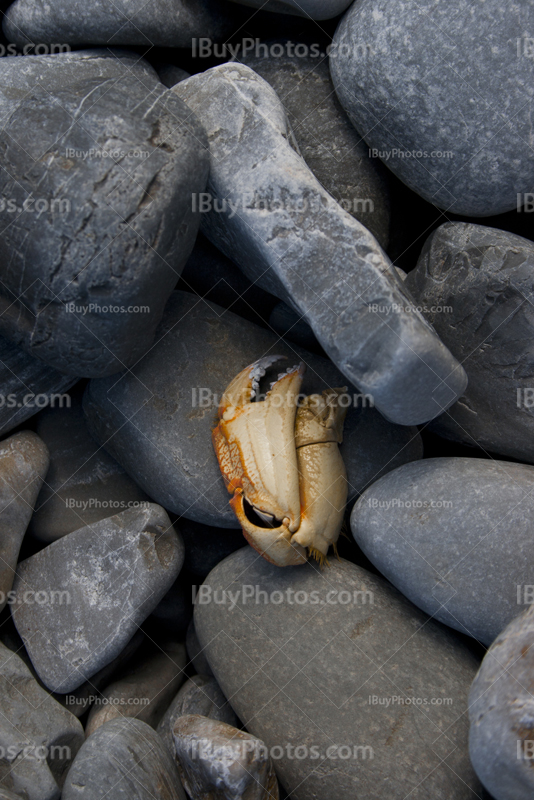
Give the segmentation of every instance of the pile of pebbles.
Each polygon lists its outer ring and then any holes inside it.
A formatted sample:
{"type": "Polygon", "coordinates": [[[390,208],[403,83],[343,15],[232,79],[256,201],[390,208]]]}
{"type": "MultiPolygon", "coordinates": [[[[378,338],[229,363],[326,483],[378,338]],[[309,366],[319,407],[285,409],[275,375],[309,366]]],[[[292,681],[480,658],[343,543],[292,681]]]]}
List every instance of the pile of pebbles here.
{"type": "Polygon", "coordinates": [[[224,800],[473,800],[531,800],[534,794],[534,245],[533,213],[534,7],[530,4],[451,0],[187,0],[53,0],[3,0],[0,77],[0,800],[224,800]],[[250,363],[273,353],[305,365],[304,394],[347,385],[348,409],[340,451],[347,471],[348,499],[338,550],[327,562],[280,568],[246,544],[231,508],[212,442],[218,403],[228,383],[250,363]]]}

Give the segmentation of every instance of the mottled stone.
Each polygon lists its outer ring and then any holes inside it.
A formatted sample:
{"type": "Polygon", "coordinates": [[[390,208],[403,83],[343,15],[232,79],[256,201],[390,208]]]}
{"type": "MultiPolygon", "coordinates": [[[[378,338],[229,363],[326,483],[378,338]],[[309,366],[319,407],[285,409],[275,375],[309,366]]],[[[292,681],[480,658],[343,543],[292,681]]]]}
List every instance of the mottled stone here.
{"type": "Polygon", "coordinates": [[[349,562],[334,560],[320,571],[314,563],[279,569],[246,548],[232,555],[214,569],[204,584],[204,602],[196,603],[195,622],[200,641],[205,647],[216,678],[246,728],[278,753],[274,765],[281,783],[294,800],[325,798],[354,800],[354,796],[443,800],[472,799],[479,785],[469,763],[467,741],[467,693],[477,668],[477,660],[460,640],[415,608],[386,581],[349,562]],[[215,591],[222,602],[209,602],[215,591]]]}
{"type": "MultiPolygon", "coordinates": [[[[300,153],[311,171],[326,190],[341,206],[364,225],[376,238],[382,248],[387,249],[389,234],[389,199],[387,181],[387,172],[379,160],[370,158],[368,148],[351,123],[336,96],[329,72],[328,60],[323,57],[292,55],[296,45],[285,40],[277,40],[267,45],[276,55],[244,55],[240,60],[256,72],[273,87],[284,107],[300,153]],[[284,55],[278,55],[280,49],[284,55]]],[[[306,46],[301,44],[299,52],[306,51],[306,46]]]]}
{"type": "Polygon", "coordinates": [[[174,761],[157,734],[151,727],[142,721],[126,717],[110,720],[85,741],[68,773],[61,800],[100,800],[111,797],[116,800],[187,800],[174,761]]]}
{"type": "Polygon", "coordinates": [[[531,116],[534,109],[534,61],[527,49],[532,46],[529,32],[534,24],[534,6],[521,3],[504,4],[499,0],[477,0],[468,4],[460,0],[443,3],[431,0],[405,0],[401,3],[386,3],[381,0],[360,0],[352,5],[336,31],[330,58],[333,81],[340,100],[359,133],[403,182],[431,203],[454,213],[472,216],[499,214],[517,207],[517,194],[534,190],[534,167],[530,150],[531,116]]]}
{"type": "Polygon", "coordinates": [[[480,779],[495,800],[531,800],[534,794],[534,773],[532,763],[534,744],[534,706],[532,694],[532,677],[534,669],[534,606],[516,618],[501,632],[488,651],[472,686],[469,699],[469,716],[470,722],[469,745],[471,760],[480,779]]]}
{"type": "Polygon", "coordinates": [[[11,799],[8,794],[2,795],[2,789],[12,791],[25,800],[58,800],[66,773],[83,741],[83,729],[79,721],[41,688],[19,656],[0,643],[0,798],[11,799]]]}
{"type": "Polygon", "coordinates": [[[206,675],[195,675],[183,685],[163,716],[157,728],[157,732],[161,736],[169,750],[174,755],[175,751],[173,731],[178,718],[187,715],[198,715],[223,722],[236,728],[239,723],[237,718],[215,679],[206,675]]]}
{"type": "Polygon", "coordinates": [[[169,642],[155,653],[139,658],[137,664],[131,666],[125,675],[111,684],[102,692],[102,702],[92,706],[85,728],[86,736],[89,736],[108,721],[117,717],[134,717],[156,728],[172,699],[185,678],[186,654],[185,645],[175,642],[169,642]]]}
{"type": "Polygon", "coordinates": [[[433,430],[444,437],[521,460],[534,462],[534,354],[532,348],[534,333],[534,245],[531,241],[505,231],[478,225],[454,222],[442,225],[427,239],[416,268],[407,277],[406,284],[443,341],[464,367],[468,376],[468,387],[461,398],[433,423],[433,430]]]}
{"type": "Polygon", "coordinates": [[[149,498],[131,479],[122,468],[88,433],[79,397],[74,395],[70,407],[47,409],[40,414],[36,421],[36,431],[49,449],[50,463],[46,481],[39,494],[30,526],[31,533],[43,542],[50,543],[72,531],[118,513],[128,508],[138,508],[149,502],[149,498]]]}
{"type": "MultiPolygon", "coordinates": [[[[331,362],[280,340],[276,335],[210,303],[200,301],[191,293],[175,292],[167,305],[164,319],[157,334],[158,342],[134,368],[119,376],[91,381],[84,396],[84,408],[91,433],[149,496],[173,512],[205,524],[221,527],[237,527],[213,447],[211,435],[220,398],[230,381],[247,365],[267,354],[279,354],[287,357],[287,366],[303,360],[307,369],[302,389],[303,393],[321,392],[329,386],[342,386],[347,382],[331,362]]],[[[353,389],[356,407],[347,414],[341,451],[345,462],[351,497],[381,470],[419,456],[420,441],[416,430],[393,425],[380,419],[377,411],[366,406],[353,389]],[[364,439],[367,443],[363,454],[361,443],[364,439]],[[364,433],[369,421],[367,439],[364,433]]]]}
{"type": "Polygon", "coordinates": [[[119,655],[139,626],[151,612],[176,578],[183,562],[183,545],[164,510],[153,503],[140,510],[128,510],[68,534],[19,564],[14,585],[15,599],[12,611],[17,629],[22,638],[37,673],[45,685],[55,692],[66,693],[76,688],[119,655]],[[44,602],[32,602],[38,595],[44,602]],[[28,599],[25,594],[29,589],[33,594],[28,599]]]}
{"type": "Polygon", "coordinates": [[[150,347],[167,299],[193,246],[201,215],[192,210],[191,193],[203,191],[208,169],[204,132],[184,104],[160,82],[155,72],[140,59],[92,51],[57,55],[0,59],[0,144],[3,169],[0,174],[0,193],[22,211],[15,218],[7,201],[0,213],[3,234],[0,243],[0,333],[57,370],[86,377],[112,374],[132,364],[150,347]]]}
{"type": "Polygon", "coordinates": [[[197,523],[183,518],[178,525],[184,543],[185,553],[184,568],[194,575],[204,578],[219,562],[236,550],[242,548],[244,541],[240,530],[230,530],[226,528],[218,528],[197,523]]]}
{"type": "Polygon", "coordinates": [[[49,460],[48,451],[43,441],[31,430],[17,433],[0,443],[0,611],[5,605],[13,584],[20,547],[33,511],[34,506],[48,469],[49,460]]]}
{"type": "Polygon", "coordinates": [[[402,593],[433,617],[489,645],[521,608],[517,603],[517,586],[531,582],[534,565],[534,554],[530,545],[534,510],[534,467],[522,464],[458,457],[429,458],[400,467],[373,484],[358,501],[352,512],[351,526],[354,537],[366,556],[402,593]]]}
{"type": "Polygon", "coordinates": [[[318,20],[330,19],[339,15],[349,6],[351,0],[234,0],[244,5],[272,12],[295,15],[318,20]]]}
{"type": "Polygon", "coordinates": [[[279,800],[277,780],[268,751],[264,743],[252,735],[225,723],[198,715],[188,715],[177,718],[173,731],[177,764],[182,782],[189,795],[197,800],[279,800]]]}
{"type": "Polygon", "coordinates": [[[195,671],[199,674],[205,676],[214,676],[209,664],[204,649],[201,645],[196,634],[194,623],[194,619],[192,619],[188,627],[186,638],[186,648],[189,661],[195,671]]]}
{"type": "Polygon", "coordinates": [[[185,100],[205,128],[210,144],[210,174],[207,191],[214,205],[203,216],[202,228],[206,236],[241,267],[250,279],[289,304],[307,320],[322,347],[346,377],[363,392],[372,394],[377,408],[392,422],[408,425],[429,421],[451,405],[465,388],[465,373],[418,311],[379,244],[366,228],[349,214],[322,187],[293,146],[294,139],[282,105],[273,89],[250,68],[233,63],[221,65],[181,82],[170,90],[185,100]]]}

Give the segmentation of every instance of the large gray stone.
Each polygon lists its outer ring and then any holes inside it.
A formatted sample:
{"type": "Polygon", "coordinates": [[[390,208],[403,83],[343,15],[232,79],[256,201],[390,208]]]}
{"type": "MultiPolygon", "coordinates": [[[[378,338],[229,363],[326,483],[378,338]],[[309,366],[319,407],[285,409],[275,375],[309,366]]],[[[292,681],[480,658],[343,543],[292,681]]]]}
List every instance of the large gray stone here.
{"type": "Polygon", "coordinates": [[[532,345],[534,334],[534,245],[531,241],[504,231],[482,226],[455,222],[442,225],[427,239],[416,268],[407,277],[406,284],[443,341],[465,368],[469,381],[463,396],[444,414],[432,423],[433,430],[444,437],[526,461],[534,461],[534,356],[532,345]]]}
{"type": "Polygon", "coordinates": [[[210,176],[208,184],[209,201],[198,207],[213,207],[203,215],[203,233],[240,266],[248,277],[295,308],[309,323],[322,347],[344,375],[362,391],[373,395],[376,407],[391,421],[408,426],[430,420],[447,408],[465,388],[465,373],[420,314],[375,238],[325,191],[293,146],[294,138],[281,103],[273,89],[250,68],[234,63],[221,65],[179,83],[171,91],[183,98],[205,127],[210,143],[210,176]]]}
{"type": "Polygon", "coordinates": [[[515,618],[498,637],[488,651],[472,686],[469,698],[469,716],[470,722],[469,745],[471,760],[480,779],[495,800],[530,800],[534,795],[534,773],[533,766],[534,744],[534,705],[532,691],[532,677],[534,670],[534,606],[515,618]]]}
{"type": "MultiPolygon", "coordinates": [[[[119,376],[91,381],[83,399],[90,432],[108,451],[145,492],[166,508],[199,522],[220,527],[238,527],[220,471],[211,438],[218,404],[224,390],[236,374],[258,358],[270,354],[286,355],[288,366],[303,360],[307,368],[302,390],[306,394],[347,383],[331,362],[282,341],[272,333],[187,292],[175,292],[167,305],[164,319],[158,331],[158,342],[134,368],[119,376]]],[[[351,498],[381,470],[391,468],[396,460],[407,461],[420,456],[420,440],[416,429],[397,426],[383,420],[375,409],[365,406],[355,391],[355,408],[347,415],[341,452],[346,464],[351,498]]]]}
{"type": "Polygon", "coordinates": [[[154,504],[139,510],[128,510],[68,534],[19,564],[14,588],[15,596],[12,612],[16,626],[40,679],[52,691],[66,693],[76,688],[117,657],[177,577],[183,562],[183,544],[174,530],[164,509],[154,504]]]}
{"type": "Polygon", "coordinates": [[[0,147],[1,151],[0,194],[7,199],[0,211],[1,240],[0,245],[0,333],[58,370],[86,377],[112,374],[134,363],[150,346],[165,305],[193,245],[201,216],[192,210],[191,193],[204,190],[208,166],[203,131],[186,106],[159,82],[156,72],[143,63],[136,65],[132,57],[92,52],[22,58],[14,57],[0,59],[0,147]]]}
{"type": "Polygon", "coordinates": [[[84,739],[83,729],[76,717],[60,705],[40,686],[20,657],[0,643],[0,799],[4,788],[17,793],[25,800],[59,800],[65,775],[84,739]]]}
{"type": "Polygon", "coordinates": [[[518,194],[534,190],[534,164],[531,151],[531,116],[534,109],[534,66],[531,34],[534,24],[534,7],[530,2],[505,5],[499,0],[477,0],[469,4],[459,0],[443,3],[438,0],[405,0],[401,3],[388,3],[383,0],[360,0],[352,5],[336,30],[330,59],[332,75],[337,94],[359,133],[401,180],[432,204],[456,213],[475,217],[497,214],[516,208],[518,194]]]}
{"type": "Polygon", "coordinates": [[[294,800],[331,797],[342,800],[364,797],[419,800],[469,800],[477,794],[478,783],[470,765],[467,750],[467,694],[478,665],[471,653],[455,636],[425,616],[382,579],[343,559],[320,571],[314,563],[281,569],[267,563],[250,549],[242,549],[217,566],[205,581],[203,602],[196,605],[195,627],[220,687],[249,732],[263,740],[271,752],[279,779],[294,800]]]}
{"type": "Polygon", "coordinates": [[[142,721],[130,718],[118,718],[108,722],[88,738],[80,750],[68,774],[62,796],[62,800],[141,800],[186,800],[186,796],[180,781],[174,761],[157,734],[151,727],[142,721]]]}
{"type": "Polygon", "coordinates": [[[521,609],[517,604],[517,586],[531,582],[534,565],[534,553],[531,546],[534,505],[534,467],[515,463],[454,457],[427,459],[400,467],[373,484],[356,503],[351,516],[351,527],[355,539],[368,558],[402,593],[430,615],[488,645],[521,609]]]}

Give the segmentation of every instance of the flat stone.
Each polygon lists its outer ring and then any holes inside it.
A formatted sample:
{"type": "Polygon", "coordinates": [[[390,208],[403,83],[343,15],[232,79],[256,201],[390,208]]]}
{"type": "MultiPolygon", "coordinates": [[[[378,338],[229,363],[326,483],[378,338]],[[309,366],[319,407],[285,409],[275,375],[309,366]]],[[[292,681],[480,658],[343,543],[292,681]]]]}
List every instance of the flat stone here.
{"type": "Polygon", "coordinates": [[[339,15],[350,5],[350,0],[316,0],[267,0],[264,2],[261,0],[234,0],[244,5],[276,13],[289,14],[319,20],[330,19],[339,15]]]}
{"type": "MultiPolygon", "coordinates": [[[[364,225],[376,238],[382,248],[387,249],[389,237],[389,199],[386,170],[379,160],[370,158],[368,147],[352,125],[336,96],[330,76],[328,61],[323,55],[292,55],[296,43],[283,40],[267,42],[271,56],[245,55],[239,60],[250,67],[272,86],[283,105],[301,155],[316,178],[331,196],[350,214],[364,225]]],[[[296,44],[297,52],[306,52],[306,46],[296,44]]]]}
{"type": "Polygon", "coordinates": [[[531,241],[505,231],[478,225],[454,222],[442,225],[427,239],[416,268],[407,277],[406,284],[445,344],[465,368],[470,383],[462,397],[432,424],[433,431],[446,438],[525,461],[534,462],[534,355],[532,351],[534,324],[532,305],[534,298],[534,245],[531,241]]]}
{"type": "Polygon", "coordinates": [[[168,642],[155,653],[138,659],[138,663],[130,667],[125,675],[111,684],[103,691],[101,702],[92,706],[85,728],[86,737],[93,735],[96,730],[110,720],[119,717],[134,717],[156,728],[159,722],[186,676],[184,670],[187,661],[185,647],[182,643],[168,642]]]}
{"type": "Polygon", "coordinates": [[[309,562],[301,566],[279,569],[246,548],[229,557],[211,572],[204,585],[204,598],[195,608],[195,626],[219,685],[248,731],[267,744],[280,782],[294,800],[331,797],[337,800],[354,800],[354,796],[444,800],[473,798],[479,785],[469,763],[467,743],[467,694],[477,668],[477,661],[464,644],[413,606],[386,581],[345,560],[334,560],[321,570],[309,562]]]}
{"type": "Polygon", "coordinates": [[[0,610],[4,608],[13,584],[20,548],[33,511],[34,506],[48,469],[49,457],[46,445],[36,434],[30,431],[22,431],[0,442],[0,610]]]}
{"type": "Polygon", "coordinates": [[[180,781],[174,761],[157,734],[150,726],[139,720],[126,717],[110,720],[85,741],[68,773],[61,800],[102,800],[112,792],[113,800],[185,800],[186,796],[180,781]]]}
{"type": "Polygon", "coordinates": [[[149,498],[131,479],[122,468],[89,434],[82,409],[80,396],[74,395],[70,407],[45,409],[36,419],[36,431],[48,448],[50,461],[46,482],[42,487],[36,502],[36,510],[31,520],[30,531],[39,540],[49,543],[75,530],[116,514],[128,508],[138,508],[149,502],[149,498]]]}
{"type": "Polygon", "coordinates": [[[534,792],[534,776],[532,768],[532,757],[534,737],[534,707],[531,689],[534,666],[534,609],[532,606],[506,626],[488,650],[472,686],[469,699],[469,715],[470,723],[469,744],[471,761],[480,779],[495,800],[530,800],[534,792]]]}
{"type": "Polygon", "coordinates": [[[173,732],[178,769],[183,784],[190,797],[206,800],[213,798],[220,800],[279,800],[278,786],[271,759],[264,743],[250,734],[225,723],[198,715],[180,716],[175,724],[173,732]]]}
{"type": "Polygon", "coordinates": [[[534,23],[534,8],[517,3],[509,7],[496,0],[466,5],[462,0],[454,0],[445,4],[430,0],[385,4],[376,0],[363,0],[352,5],[337,28],[330,55],[331,72],[337,95],[357,130],[399,179],[431,203],[450,212],[470,216],[489,216],[516,208],[518,194],[534,190],[534,170],[530,146],[531,116],[534,109],[534,62],[528,48],[533,49],[529,33],[534,23]]]}
{"type": "Polygon", "coordinates": [[[29,42],[46,43],[67,43],[71,45],[98,44],[110,46],[127,45],[171,47],[176,48],[191,47],[191,38],[205,37],[221,41],[234,31],[232,4],[210,0],[196,0],[192,3],[181,0],[172,0],[163,4],[141,0],[118,0],[112,4],[101,4],[91,7],[78,0],[61,0],[52,6],[41,0],[18,0],[9,10],[9,15],[4,16],[3,30],[7,40],[23,46],[29,42]]]}
{"type": "Polygon", "coordinates": [[[356,503],[351,516],[351,528],[358,545],[375,566],[404,594],[427,613],[444,623],[489,645],[521,608],[517,603],[517,587],[530,582],[534,565],[534,555],[530,546],[534,498],[534,467],[522,464],[458,457],[443,457],[422,460],[400,467],[373,484],[356,503]]]}
{"type": "Polygon", "coordinates": [[[210,140],[210,175],[206,199],[198,197],[199,207],[206,208],[201,227],[208,238],[239,265],[248,277],[298,311],[310,325],[321,346],[349,381],[374,397],[375,406],[392,422],[408,425],[429,421],[450,406],[465,389],[466,375],[418,311],[376,239],[326,192],[295,149],[293,136],[282,105],[273,89],[251,69],[234,62],[210,69],[176,85],[172,90],[197,114],[210,140]]]}
{"type": "Polygon", "coordinates": [[[0,59],[0,146],[3,152],[0,192],[21,210],[15,219],[8,202],[0,213],[3,235],[0,244],[0,333],[57,370],[85,377],[112,374],[134,363],[151,345],[167,299],[192,248],[201,216],[192,210],[191,193],[204,190],[208,168],[204,133],[186,106],[160,82],[155,71],[145,63],[135,64],[132,57],[94,51],[26,58],[12,57],[0,59]]]}
{"type": "Polygon", "coordinates": [[[58,800],[66,773],[84,739],[83,729],[77,718],[54,700],[38,683],[20,657],[0,643],[0,745],[2,756],[0,760],[0,800],[11,800],[19,797],[25,800],[58,800]]]}
{"type": "MultiPolygon", "coordinates": [[[[122,375],[90,382],[83,399],[90,433],[116,459],[139,486],[152,498],[175,513],[205,524],[220,527],[238,527],[220,471],[213,447],[211,435],[219,401],[228,384],[242,369],[262,356],[273,354],[285,355],[289,366],[302,360],[308,366],[301,392],[307,394],[346,384],[345,379],[330,361],[282,341],[273,333],[186,292],[175,292],[167,305],[164,319],[157,334],[158,342],[135,367],[122,375]]],[[[387,469],[392,459],[409,460],[420,455],[420,442],[417,431],[378,420],[380,415],[361,400],[354,389],[355,407],[347,414],[341,451],[346,465],[351,498],[382,469],[387,469]],[[369,424],[365,458],[361,449],[368,418],[369,424]]]]}
{"type": "Polygon", "coordinates": [[[14,588],[15,596],[12,612],[16,626],[40,679],[52,691],[66,693],[76,688],[118,656],[176,578],[183,562],[183,545],[164,510],[153,503],[140,510],[128,510],[68,534],[19,564],[14,588]],[[35,594],[25,597],[28,585],[35,594]],[[37,595],[45,601],[40,603],[32,602],[37,595]]]}

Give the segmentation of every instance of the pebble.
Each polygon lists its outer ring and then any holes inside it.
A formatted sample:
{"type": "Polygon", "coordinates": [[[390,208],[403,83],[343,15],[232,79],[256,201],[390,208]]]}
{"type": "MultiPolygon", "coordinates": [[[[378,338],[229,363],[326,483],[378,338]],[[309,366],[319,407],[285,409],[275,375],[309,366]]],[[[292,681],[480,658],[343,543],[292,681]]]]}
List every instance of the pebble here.
{"type": "Polygon", "coordinates": [[[182,783],[190,797],[205,800],[212,798],[219,800],[278,800],[279,796],[277,780],[270,757],[264,743],[255,737],[221,721],[195,714],[178,717],[173,730],[177,764],[182,783]]]}
{"type": "Polygon", "coordinates": [[[3,233],[0,248],[2,266],[0,333],[56,370],[84,377],[109,375],[135,363],[151,345],[167,299],[194,244],[201,215],[192,211],[191,194],[204,191],[208,168],[204,132],[183,102],[161,84],[155,71],[136,56],[118,56],[92,51],[26,58],[10,57],[0,59],[0,140],[4,168],[0,173],[0,194],[22,209],[30,197],[32,213],[18,213],[16,226],[8,202],[0,212],[3,233]],[[83,106],[83,124],[72,123],[83,106]]]}
{"type": "Polygon", "coordinates": [[[402,466],[371,485],[355,505],[351,517],[351,528],[357,543],[376,568],[414,603],[438,620],[489,645],[506,625],[521,611],[517,598],[518,586],[531,582],[534,559],[531,543],[531,521],[534,514],[534,467],[522,464],[460,457],[430,458],[402,466]]]}
{"type": "Polygon", "coordinates": [[[186,653],[185,647],[182,643],[168,642],[163,648],[148,656],[141,656],[137,664],[128,667],[126,674],[108,686],[102,694],[102,702],[92,707],[85,728],[86,737],[93,735],[96,730],[110,720],[119,717],[135,717],[155,729],[178,689],[185,679],[186,653]]]}
{"type": "Polygon", "coordinates": [[[210,175],[207,194],[213,209],[203,214],[202,231],[244,270],[246,276],[299,311],[310,325],[322,347],[347,378],[363,392],[373,395],[375,405],[390,421],[409,426],[428,421],[450,406],[465,389],[465,373],[420,314],[375,238],[324,190],[292,144],[293,139],[282,104],[270,86],[248,67],[234,63],[218,66],[179,83],[171,90],[186,102],[204,126],[210,142],[210,175]]]}
{"type": "Polygon", "coordinates": [[[161,719],[157,728],[157,732],[163,739],[170,752],[174,754],[175,750],[173,735],[173,731],[178,718],[187,715],[198,715],[222,722],[233,727],[238,727],[239,721],[225,697],[215,679],[206,675],[195,675],[185,682],[161,719]]]}
{"type": "MultiPolygon", "coordinates": [[[[25,800],[58,800],[65,774],[84,739],[82,726],[76,717],[54,700],[38,683],[20,657],[0,643],[0,747],[2,754],[0,761],[0,800],[3,800],[2,791],[13,792],[25,800]]],[[[6,800],[11,800],[10,795],[5,793],[6,800]]]]}
{"type": "Polygon", "coordinates": [[[36,434],[30,431],[24,431],[15,434],[0,443],[0,610],[4,608],[11,592],[21,545],[33,511],[34,506],[48,469],[49,457],[46,445],[36,434]]]}
{"type": "Polygon", "coordinates": [[[85,741],[68,773],[61,800],[145,800],[186,800],[186,796],[180,781],[175,763],[155,731],[149,725],[139,720],[127,717],[110,720],[85,741]]]}
{"type": "Polygon", "coordinates": [[[514,234],[481,225],[454,222],[441,225],[427,240],[416,267],[405,281],[419,305],[426,307],[426,316],[449,349],[464,366],[468,377],[468,386],[462,397],[431,425],[440,436],[524,461],[534,462],[534,356],[532,352],[534,321],[531,314],[534,285],[534,243],[514,234]]]}
{"type": "Polygon", "coordinates": [[[122,468],[89,434],[81,405],[81,399],[74,395],[70,407],[45,409],[36,419],[36,431],[48,448],[51,459],[46,481],[41,489],[29,529],[37,539],[48,544],[77,529],[114,515],[127,508],[137,508],[148,502],[149,498],[129,477],[122,468]]]}
{"type": "Polygon", "coordinates": [[[410,0],[387,4],[379,0],[361,0],[350,7],[336,31],[330,53],[331,72],[337,95],[352,121],[369,146],[400,179],[429,202],[457,215],[488,216],[514,210],[522,193],[533,191],[534,173],[530,147],[531,119],[534,103],[534,61],[527,51],[531,41],[529,32],[534,24],[534,7],[520,3],[504,4],[499,0],[488,0],[467,5],[461,0],[438,4],[435,0],[410,0]]]}
{"type": "Polygon", "coordinates": [[[15,601],[12,610],[15,623],[37,673],[44,684],[54,692],[69,693],[118,656],[137,630],[175,580],[183,563],[183,545],[163,508],[150,503],[144,509],[125,511],[68,534],[19,564],[14,585],[15,601]],[[36,592],[25,600],[25,591],[36,592]],[[33,603],[34,596],[45,602],[33,603]]]}
{"type": "Polygon", "coordinates": [[[293,800],[333,797],[337,800],[354,800],[354,796],[444,800],[473,799],[479,787],[468,758],[467,694],[479,664],[467,647],[445,628],[431,621],[383,579],[345,560],[334,560],[320,571],[314,563],[279,569],[246,548],[230,556],[210,573],[204,585],[202,601],[195,606],[195,626],[220,687],[249,732],[263,741],[276,756],[274,763],[280,781],[293,800]]]}

